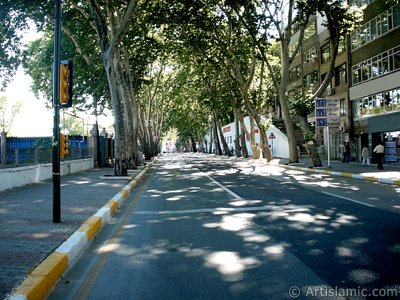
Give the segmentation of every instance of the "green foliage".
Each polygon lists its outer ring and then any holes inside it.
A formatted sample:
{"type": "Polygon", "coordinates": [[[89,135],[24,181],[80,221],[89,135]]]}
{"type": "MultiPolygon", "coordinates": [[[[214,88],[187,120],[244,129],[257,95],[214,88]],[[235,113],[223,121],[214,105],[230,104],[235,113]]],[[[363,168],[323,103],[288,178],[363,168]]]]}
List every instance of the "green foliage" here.
{"type": "Polygon", "coordinates": [[[311,128],[304,130],[303,134],[304,136],[304,141],[307,142],[314,141],[315,137],[315,127],[311,127],[311,128]]]}
{"type": "Polygon", "coordinates": [[[83,121],[81,118],[73,116],[74,115],[64,114],[62,112],[62,117],[61,121],[62,127],[62,132],[68,135],[83,135],[83,121]]]}
{"type": "Polygon", "coordinates": [[[294,115],[301,116],[306,116],[312,112],[314,108],[314,102],[310,100],[310,95],[312,95],[312,89],[307,92],[309,93],[304,93],[300,90],[296,90],[292,93],[291,94],[289,98],[290,109],[292,114],[294,115]]]}
{"type": "MultiPolygon", "coordinates": [[[[281,53],[280,42],[275,39],[284,30],[278,30],[282,25],[275,17],[280,16],[279,9],[282,1],[230,0],[224,1],[158,0],[138,2],[135,17],[120,44],[121,56],[127,50],[133,87],[141,114],[150,116],[149,126],[153,129],[160,125],[164,133],[176,127],[181,140],[199,137],[208,131],[208,126],[214,115],[224,124],[233,121],[233,108],[244,111],[244,88],[256,114],[268,115],[277,101],[281,79],[281,53]],[[246,87],[246,80],[251,74],[251,63],[254,52],[257,57],[255,75],[246,87]],[[155,92],[154,101],[148,101],[155,92]]],[[[5,21],[0,25],[0,78],[7,78],[20,62],[22,50],[21,37],[17,31],[27,27],[28,15],[43,32],[42,38],[31,43],[25,51],[23,58],[25,71],[33,78],[33,92],[46,97],[50,106],[52,97],[52,66],[54,43],[52,21],[54,4],[51,0],[3,1],[0,5],[0,18],[5,21]]],[[[104,4],[104,1],[87,1],[69,0],[63,2],[62,58],[74,61],[74,105],[77,109],[88,110],[95,104],[97,111],[109,105],[109,90],[97,33],[93,27],[90,3],[104,4]]],[[[306,24],[309,15],[318,11],[326,15],[331,34],[334,38],[356,26],[360,19],[360,11],[347,6],[340,1],[322,1],[298,0],[295,20],[301,26],[306,24]]],[[[314,109],[309,93],[295,92],[289,100],[291,112],[296,115],[306,116],[314,109]]],[[[107,16],[106,9],[112,9],[113,20],[107,25],[111,27],[122,18],[127,1],[111,1],[106,5],[99,5],[102,12],[107,16]]],[[[111,31],[107,31],[104,43],[112,41],[111,31]]],[[[266,120],[260,124],[266,130],[272,120],[266,120]]]]}
{"type": "Polygon", "coordinates": [[[49,8],[54,7],[54,2],[47,0],[37,0],[33,1],[21,0],[5,0],[0,2],[0,86],[0,90],[4,89],[17,68],[20,64],[23,57],[22,52],[24,48],[23,39],[23,33],[32,25],[32,21],[36,19],[34,22],[40,30],[44,24],[52,20],[52,15],[47,13],[49,8]]]}

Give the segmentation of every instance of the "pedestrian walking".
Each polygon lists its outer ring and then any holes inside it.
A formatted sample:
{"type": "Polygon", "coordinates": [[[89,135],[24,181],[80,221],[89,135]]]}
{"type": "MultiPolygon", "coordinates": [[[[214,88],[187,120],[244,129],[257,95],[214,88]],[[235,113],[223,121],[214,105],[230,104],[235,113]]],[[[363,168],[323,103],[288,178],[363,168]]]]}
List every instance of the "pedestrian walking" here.
{"type": "Polygon", "coordinates": [[[374,148],[373,153],[374,151],[377,155],[378,166],[377,167],[379,170],[383,170],[383,164],[384,148],[383,143],[380,141],[376,147],[374,148]]]}
{"type": "Polygon", "coordinates": [[[350,161],[350,146],[349,142],[345,142],[343,146],[343,157],[342,162],[345,163],[349,163],[350,161]]]}
{"type": "Polygon", "coordinates": [[[362,154],[361,152],[362,158],[362,164],[365,165],[365,164],[368,165],[370,164],[369,153],[368,147],[364,146],[362,149],[362,154]]]}

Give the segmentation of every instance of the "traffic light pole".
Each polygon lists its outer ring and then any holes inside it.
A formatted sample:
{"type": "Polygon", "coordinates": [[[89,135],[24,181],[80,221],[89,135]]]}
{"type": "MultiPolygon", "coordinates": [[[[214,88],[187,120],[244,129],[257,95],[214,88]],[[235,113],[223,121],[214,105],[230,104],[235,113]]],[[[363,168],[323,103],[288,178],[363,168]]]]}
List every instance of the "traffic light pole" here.
{"type": "Polygon", "coordinates": [[[52,169],[53,191],[53,223],[61,223],[61,200],[60,177],[60,130],[59,126],[60,112],[59,114],[60,106],[60,59],[61,37],[61,0],[55,0],[55,18],[54,41],[54,52],[53,75],[53,97],[54,119],[52,151],[52,169]]]}

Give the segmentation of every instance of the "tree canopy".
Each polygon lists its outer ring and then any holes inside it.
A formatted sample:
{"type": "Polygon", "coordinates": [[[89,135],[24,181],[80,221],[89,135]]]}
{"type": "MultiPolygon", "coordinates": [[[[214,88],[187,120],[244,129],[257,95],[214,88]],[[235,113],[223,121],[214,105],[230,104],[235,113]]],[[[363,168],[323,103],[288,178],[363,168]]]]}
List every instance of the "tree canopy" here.
{"type": "MultiPolygon", "coordinates": [[[[360,17],[357,10],[338,1],[281,0],[249,0],[245,1],[131,0],[119,1],[107,0],[63,1],[61,58],[74,61],[74,104],[77,109],[86,110],[93,106],[100,110],[105,107],[111,107],[114,114],[118,154],[119,174],[129,167],[135,166],[138,159],[137,151],[142,150],[147,157],[159,152],[162,136],[172,129],[176,129],[182,142],[202,144],[204,135],[208,132],[212,135],[210,128],[216,128],[213,139],[222,144],[223,152],[229,153],[222,137],[221,126],[234,120],[243,124],[243,116],[248,115],[263,132],[267,130],[272,118],[280,111],[288,133],[292,162],[297,160],[297,148],[293,139],[292,118],[293,113],[307,115],[312,97],[323,94],[333,73],[332,67],[329,75],[308,99],[303,94],[290,104],[287,95],[289,70],[299,46],[291,53],[289,48],[294,42],[294,33],[299,31],[298,46],[301,42],[311,15],[319,14],[325,17],[325,23],[329,31],[333,58],[336,54],[340,36],[348,32],[360,17]]],[[[0,77],[5,83],[22,59],[25,70],[33,79],[33,91],[52,102],[53,26],[54,4],[51,0],[2,1],[0,5],[0,15],[3,21],[0,27],[0,77]],[[43,33],[41,38],[31,43],[25,50],[22,46],[21,31],[32,21],[43,33]]],[[[262,141],[263,152],[271,159],[266,139],[262,141]]],[[[242,137],[252,141],[252,132],[242,132],[242,137]]]]}

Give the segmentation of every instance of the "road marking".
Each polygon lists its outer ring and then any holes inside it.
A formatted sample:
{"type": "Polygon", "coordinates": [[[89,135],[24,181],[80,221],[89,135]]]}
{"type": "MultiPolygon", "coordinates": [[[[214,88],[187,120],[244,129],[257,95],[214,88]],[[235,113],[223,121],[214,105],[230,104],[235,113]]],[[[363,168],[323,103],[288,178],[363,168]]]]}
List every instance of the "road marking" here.
{"type": "Polygon", "coordinates": [[[369,207],[375,207],[375,205],[370,204],[359,201],[346,197],[342,196],[327,192],[323,191],[321,193],[331,196],[343,199],[349,201],[359,204],[369,207]]]}
{"type": "Polygon", "coordinates": [[[212,182],[216,184],[220,187],[225,191],[235,198],[236,199],[240,199],[238,200],[244,199],[238,195],[220,183],[208,175],[206,174],[204,175],[212,181],[212,182]]]}
{"type": "Polygon", "coordinates": [[[155,211],[136,211],[132,214],[141,215],[148,215],[155,214],[159,215],[168,214],[179,214],[202,213],[214,213],[237,212],[257,211],[270,210],[274,210],[295,211],[316,208],[312,205],[267,205],[266,206],[252,207],[234,207],[236,208],[228,207],[206,208],[193,209],[183,210],[177,210],[155,211]]]}

